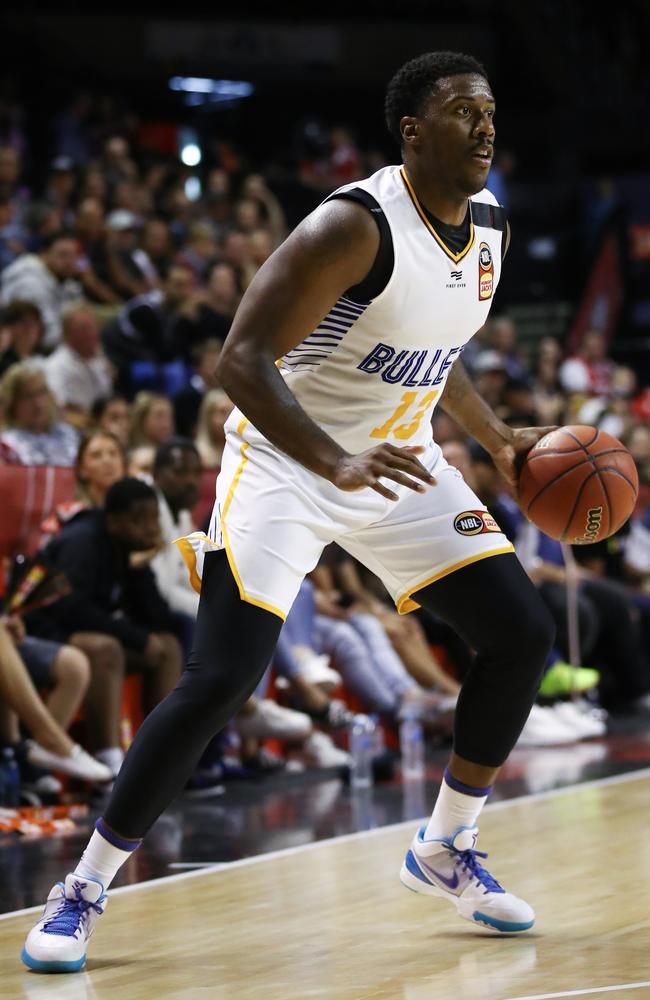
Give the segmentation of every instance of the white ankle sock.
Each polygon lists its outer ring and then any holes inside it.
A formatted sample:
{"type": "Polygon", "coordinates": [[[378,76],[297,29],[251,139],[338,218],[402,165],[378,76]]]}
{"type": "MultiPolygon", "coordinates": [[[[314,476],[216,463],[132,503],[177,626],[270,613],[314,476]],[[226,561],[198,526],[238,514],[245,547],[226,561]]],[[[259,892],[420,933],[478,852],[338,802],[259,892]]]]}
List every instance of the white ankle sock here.
{"type": "Polygon", "coordinates": [[[477,819],[492,789],[492,786],[480,789],[465,785],[452,777],[446,769],[432,815],[426,828],[423,839],[426,840],[450,838],[459,827],[474,827],[477,819]]]}
{"type": "MultiPolygon", "coordinates": [[[[133,850],[124,850],[116,847],[103,837],[99,831],[95,829],[75,869],[74,873],[86,878],[92,878],[98,880],[107,889],[122,865],[132,854],[133,850]]],[[[134,842],[134,849],[138,846],[138,842],[134,842]]]]}

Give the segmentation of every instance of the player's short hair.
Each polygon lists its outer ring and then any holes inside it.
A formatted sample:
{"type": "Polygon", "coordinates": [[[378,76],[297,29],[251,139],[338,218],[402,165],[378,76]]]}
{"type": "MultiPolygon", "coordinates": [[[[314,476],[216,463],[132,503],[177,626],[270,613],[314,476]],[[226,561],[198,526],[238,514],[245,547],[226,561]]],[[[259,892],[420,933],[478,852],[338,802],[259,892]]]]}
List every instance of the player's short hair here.
{"type": "Polygon", "coordinates": [[[385,101],[385,118],[389,133],[401,144],[400,120],[406,116],[418,116],[421,112],[424,104],[439,79],[462,74],[477,74],[487,79],[486,69],[474,57],[461,53],[444,51],[425,53],[405,63],[395,74],[388,84],[385,101]]]}
{"type": "Polygon", "coordinates": [[[156,451],[153,468],[154,475],[163,469],[173,464],[175,460],[175,453],[179,451],[182,452],[191,452],[200,460],[199,452],[194,442],[189,438],[179,436],[175,436],[165,440],[159,445],[156,451]]]}
{"type": "Polygon", "coordinates": [[[114,483],[107,492],[104,507],[106,514],[120,514],[129,512],[136,502],[147,500],[152,500],[157,503],[157,498],[153,488],[142,480],[132,477],[126,477],[114,483]]]}

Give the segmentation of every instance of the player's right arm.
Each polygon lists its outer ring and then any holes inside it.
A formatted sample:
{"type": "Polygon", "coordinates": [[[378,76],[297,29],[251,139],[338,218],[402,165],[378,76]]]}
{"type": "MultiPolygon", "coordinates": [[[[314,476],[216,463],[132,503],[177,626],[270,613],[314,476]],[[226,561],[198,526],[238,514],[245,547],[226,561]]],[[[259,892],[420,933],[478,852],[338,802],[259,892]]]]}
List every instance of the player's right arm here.
{"type": "Polygon", "coordinates": [[[386,442],[359,455],[349,455],[306,414],[278,371],[275,362],[303,341],[317,326],[345,291],[364,279],[370,271],[379,247],[379,231],[367,209],[349,200],[336,200],[323,204],[305,219],[259,270],[241,302],[218,363],[216,375],[233,402],[269,441],[307,468],[347,491],[368,486],[392,500],[398,497],[378,481],[381,476],[419,491],[434,480],[415,455],[422,449],[398,448],[386,442]]]}

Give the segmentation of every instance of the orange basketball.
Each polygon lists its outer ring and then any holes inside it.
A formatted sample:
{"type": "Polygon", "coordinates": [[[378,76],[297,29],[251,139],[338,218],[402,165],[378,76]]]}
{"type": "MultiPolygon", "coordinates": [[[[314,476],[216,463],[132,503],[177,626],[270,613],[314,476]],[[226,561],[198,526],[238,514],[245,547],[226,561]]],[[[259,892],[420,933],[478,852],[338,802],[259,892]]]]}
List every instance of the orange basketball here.
{"type": "Polygon", "coordinates": [[[519,496],[522,509],[531,522],[552,538],[572,544],[590,544],[604,539],[615,533],[632,515],[638,493],[638,474],[632,455],[615,437],[593,427],[584,425],[568,425],[560,428],[544,436],[526,455],[519,478],[519,496]]]}

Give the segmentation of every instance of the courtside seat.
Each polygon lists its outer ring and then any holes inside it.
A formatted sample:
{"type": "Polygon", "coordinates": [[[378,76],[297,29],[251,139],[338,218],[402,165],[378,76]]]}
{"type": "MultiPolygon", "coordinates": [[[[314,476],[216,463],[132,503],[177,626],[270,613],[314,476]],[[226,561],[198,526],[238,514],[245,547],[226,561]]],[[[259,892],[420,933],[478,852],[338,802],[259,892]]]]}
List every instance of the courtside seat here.
{"type": "Polygon", "coordinates": [[[73,468],[53,466],[3,466],[0,470],[0,559],[11,558],[18,554],[33,555],[37,550],[41,537],[41,523],[58,504],[72,499],[75,491],[75,476],[73,468]]]}

